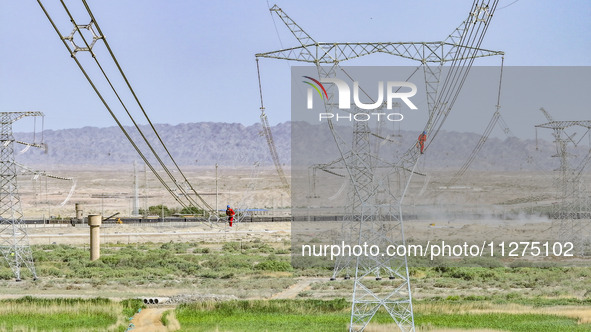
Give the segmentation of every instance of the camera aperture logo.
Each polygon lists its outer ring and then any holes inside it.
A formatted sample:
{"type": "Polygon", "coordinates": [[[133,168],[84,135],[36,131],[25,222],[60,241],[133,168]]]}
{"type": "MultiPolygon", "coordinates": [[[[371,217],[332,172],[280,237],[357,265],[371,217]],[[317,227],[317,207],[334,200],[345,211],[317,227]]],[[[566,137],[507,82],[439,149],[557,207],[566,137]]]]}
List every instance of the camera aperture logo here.
{"type": "MultiPolygon", "coordinates": [[[[322,83],[315,79],[309,76],[302,76],[314,82],[316,85],[312,83],[307,81],[302,81],[305,83],[309,85],[316,90],[321,98],[324,99],[324,98],[328,99],[327,93],[326,90],[322,84],[322,83]],[[322,89],[323,94],[321,93],[320,89],[322,89]]],[[[313,107],[312,92],[311,88],[308,88],[307,107],[308,109],[312,109],[313,107]]]]}
{"type": "MultiPolygon", "coordinates": [[[[417,89],[416,85],[410,82],[398,81],[387,81],[384,88],[384,81],[378,81],[378,96],[375,102],[368,104],[361,102],[359,95],[360,88],[359,82],[353,81],[353,102],[358,109],[369,111],[382,109],[384,105],[384,94],[385,96],[386,110],[392,110],[394,103],[393,101],[397,99],[401,101],[412,110],[417,110],[417,108],[410,98],[417,94],[417,89]],[[400,91],[409,89],[411,91],[400,91]]],[[[350,110],[352,106],[351,103],[351,90],[349,86],[345,81],[335,78],[322,78],[318,80],[308,76],[302,76],[308,80],[302,82],[310,86],[307,88],[307,109],[314,109],[314,89],[322,101],[329,102],[328,94],[324,84],[332,84],[336,87],[338,95],[338,110],[350,110]]],[[[400,113],[372,112],[347,112],[347,114],[341,114],[334,112],[319,113],[319,121],[326,119],[330,119],[338,121],[368,121],[373,118],[379,121],[385,120],[395,122],[403,120],[404,116],[400,113]]]]}

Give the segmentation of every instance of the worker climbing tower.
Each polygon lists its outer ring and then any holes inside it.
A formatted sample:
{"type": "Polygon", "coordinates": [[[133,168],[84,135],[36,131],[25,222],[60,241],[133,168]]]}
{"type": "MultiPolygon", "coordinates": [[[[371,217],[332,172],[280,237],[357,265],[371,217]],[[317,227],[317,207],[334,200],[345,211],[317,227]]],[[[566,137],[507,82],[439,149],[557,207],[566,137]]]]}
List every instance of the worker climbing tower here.
{"type": "MultiPolygon", "coordinates": [[[[388,42],[366,43],[318,42],[307,33],[281,9],[275,5],[269,10],[283,21],[300,45],[276,51],[256,54],[256,58],[270,58],[314,64],[320,82],[329,82],[345,71],[340,65],[345,61],[377,53],[382,53],[420,62],[419,68],[423,68],[428,109],[428,118],[424,129],[428,138],[425,144],[425,151],[436,136],[450,112],[475,58],[502,55],[502,52],[481,49],[480,45],[499,1],[477,1],[473,3],[467,19],[444,41],[432,42],[388,42]]],[[[368,121],[355,121],[352,127],[352,141],[348,142],[339,133],[331,119],[326,120],[340,155],[338,159],[326,164],[324,171],[331,172],[335,169],[343,170],[349,185],[346,213],[342,221],[340,239],[347,245],[375,245],[382,250],[391,245],[396,246],[405,244],[402,210],[403,200],[420,155],[414,143],[393,162],[381,158],[372,147],[372,139],[381,137],[373,132],[368,121]]],[[[335,264],[333,279],[339,276],[354,277],[350,331],[363,331],[378,310],[383,309],[388,313],[401,331],[415,331],[407,261],[406,256],[398,257],[385,255],[367,256],[339,256],[335,264]]],[[[336,96],[338,92],[334,84],[325,84],[324,112],[334,114],[338,111],[336,96]]],[[[348,111],[353,116],[368,118],[370,110],[353,108],[348,111]]]]}
{"type": "Polygon", "coordinates": [[[14,142],[40,148],[44,148],[44,144],[27,143],[14,140],[12,129],[12,124],[18,120],[25,117],[36,116],[43,116],[42,112],[0,112],[0,170],[0,250],[13,272],[17,281],[21,281],[21,269],[23,266],[29,269],[34,279],[37,278],[31,250],[26,228],[22,220],[23,216],[17,182],[17,166],[14,159],[14,142]]]}

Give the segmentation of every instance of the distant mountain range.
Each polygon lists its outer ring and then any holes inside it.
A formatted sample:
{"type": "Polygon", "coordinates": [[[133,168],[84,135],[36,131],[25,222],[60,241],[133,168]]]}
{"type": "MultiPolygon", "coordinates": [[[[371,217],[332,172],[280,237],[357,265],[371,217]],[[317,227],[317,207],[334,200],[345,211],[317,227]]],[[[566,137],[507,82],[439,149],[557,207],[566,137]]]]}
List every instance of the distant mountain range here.
{"type": "MultiPolygon", "coordinates": [[[[175,125],[155,125],[158,131],[169,150],[179,165],[206,166],[217,163],[234,166],[249,165],[257,161],[264,165],[273,165],[266,141],[259,124],[245,126],[241,124],[201,122],[175,125]]],[[[97,128],[92,126],[77,129],[45,130],[43,137],[49,148],[47,153],[32,148],[22,154],[23,146],[16,146],[17,161],[31,165],[104,165],[131,164],[134,160],[141,161],[136,152],[118,127],[97,128]]],[[[558,158],[550,158],[556,151],[553,143],[543,140],[537,141],[537,150],[535,140],[489,138],[471,166],[472,170],[550,170],[558,166],[558,158]]],[[[305,164],[330,161],[339,155],[333,138],[326,126],[320,127],[301,122],[289,123],[279,124],[271,128],[280,160],[285,164],[305,164]],[[291,155],[292,129],[293,131],[295,155],[291,155]]],[[[422,161],[427,167],[435,169],[457,169],[463,164],[480,138],[478,134],[441,131],[428,150],[422,161]]],[[[373,144],[382,143],[380,147],[382,154],[393,158],[415,143],[419,132],[402,131],[396,132],[383,131],[377,135],[371,135],[373,144]]],[[[345,142],[352,142],[351,129],[337,128],[345,142]]],[[[16,140],[32,141],[33,133],[15,133],[16,140]]],[[[572,154],[581,158],[587,153],[588,146],[572,150],[572,154]]],[[[155,135],[146,135],[153,142],[157,141],[155,135]]],[[[138,133],[132,133],[132,137],[139,141],[138,133]]],[[[164,150],[157,148],[158,154],[165,155],[164,150]]],[[[148,127],[142,127],[147,133],[148,127]]]]}
{"type": "MultiPolygon", "coordinates": [[[[178,164],[198,166],[212,165],[217,162],[232,165],[248,165],[258,161],[264,164],[272,163],[265,137],[260,135],[262,127],[258,124],[247,126],[235,123],[220,123],[203,122],[173,125],[157,124],[155,126],[163,141],[178,164]]],[[[36,164],[82,165],[131,164],[136,160],[141,163],[140,157],[118,127],[99,128],[95,127],[86,127],[77,129],[48,130],[44,131],[44,140],[49,146],[46,154],[39,150],[31,148],[25,153],[17,155],[17,161],[28,164],[36,164]]],[[[286,163],[290,163],[290,123],[284,123],[273,127],[273,132],[280,159],[286,163]]],[[[149,126],[140,126],[163,160],[167,160],[165,151],[160,148],[155,135],[150,133],[149,126]]],[[[25,141],[32,141],[32,133],[14,133],[15,138],[25,141]]],[[[125,127],[136,142],[142,141],[139,135],[133,128],[125,127]]],[[[138,142],[143,151],[149,151],[148,147],[138,142]]],[[[148,158],[152,161],[151,153],[147,153],[148,158]]],[[[41,136],[37,132],[37,139],[41,136]]]]}

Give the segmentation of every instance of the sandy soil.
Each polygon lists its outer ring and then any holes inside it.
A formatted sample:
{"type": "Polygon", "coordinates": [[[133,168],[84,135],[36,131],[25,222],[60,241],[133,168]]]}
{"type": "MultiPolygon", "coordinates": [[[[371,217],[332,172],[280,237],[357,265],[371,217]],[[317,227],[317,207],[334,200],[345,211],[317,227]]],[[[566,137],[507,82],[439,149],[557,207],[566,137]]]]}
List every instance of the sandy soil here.
{"type": "MultiPolygon", "coordinates": [[[[544,238],[546,233],[555,234],[548,219],[538,214],[543,209],[549,210],[554,202],[553,173],[533,172],[468,172],[457,184],[448,184],[453,172],[433,172],[426,176],[414,176],[402,210],[405,214],[417,216],[419,220],[408,220],[405,225],[406,239],[442,238],[473,238],[474,234],[490,239],[523,238],[523,233],[532,238],[544,238]],[[461,215],[470,215],[468,219],[461,215]]],[[[64,167],[55,170],[77,178],[76,192],[63,207],[59,204],[67,195],[70,185],[55,181],[48,184],[47,189],[36,180],[24,178],[19,182],[22,205],[26,218],[41,218],[50,216],[74,217],[74,203],[82,203],[84,214],[95,213],[110,215],[119,211],[122,216],[131,215],[134,187],[133,167],[80,167],[75,169],[64,167]]],[[[289,225],[255,227],[239,225],[231,229],[222,223],[198,225],[160,225],[133,227],[126,225],[105,225],[101,230],[104,242],[191,241],[218,241],[254,238],[269,240],[288,237],[289,225]]],[[[236,207],[269,209],[264,214],[277,216],[289,215],[291,203],[272,167],[220,167],[218,174],[218,207],[224,207],[228,203],[236,207]]],[[[312,213],[318,215],[343,214],[348,188],[342,188],[343,178],[324,175],[318,177],[313,194],[308,181],[294,181],[293,186],[300,198],[296,198],[296,209],[303,204],[313,207],[312,213]]],[[[83,224],[75,228],[55,226],[55,231],[42,226],[28,227],[32,244],[63,243],[84,244],[88,231],[83,224]]],[[[141,172],[139,177],[140,207],[161,204],[173,207],[178,205],[151,174],[141,172]]],[[[194,167],[184,170],[188,178],[210,204],[215,205],[215,167],[194,167]]],[[[296,170],[293,175],[305,174],[296,170]]]]}
{"type": "MultiPolygon", "coordinates": [[[[557,202],[553,180],[556,176],[555,172],[467,172],[458,183],[449,184],[453,171],[431,171],[425,176],[413,176],[405,199],[405,213],[429,216],[447,216],[451,218],[458,212],[468,213],[473,212],[492,215],[500,213],[520,213],[532,214],[542,207],[557,202]]],[[[74,203],[81,203],[85,214],[96,213],[108,215],[118,212],[123,216],[131,215],[134,191],[133,166],[123,167],[108,166],[100,167],[82,166],[74,169],[70,166],[57,167],[53,172],[57,175],[70,176],[76,179],[75,191],[67,203],[61,206],[71,188],[71,183],[67,181],[34,179],[26,176],[19,177],[19,190],[25,218],[75,217],[74,203]]],[[[218,171],[218,208],[223,209],[228,204],[238,207],[268,209],[267,214],[280,216],[289,214],[289,210],[284,208],[291,206],[290,195],[283,189],[273,167],[220,167],[218,171]]],[[[292,186],[296,194],[296,206],[303,204],[315,207],[323,207],[325,214],[342,213],[349,189],[345,179],[322,172],[318,173],[315,182],[309,181],[307,170],[293,170],[292,186]]],[[[141,171],[138,176],[139,207],[144,208],[148,206],[163,204],[172,207],[179,206],[151,173],[141,171]]],[[[211,206],[216,206],[215,167],[190,167],[183,170],[194,187],[211,206]]],[[[591,179],[588,174],[584,181],[588,183],[591,179]]]]}
{"type": "Polygon", "coordinates": [[[294,284],[283,291],[276,294],[271,297],[271,299],[292,299],[296,298],[299,293],[303,291],[309,290],[312,283],[315,282],[322,282],[326,281],[326,278],[300,278],[297,283],[294,284]]]}
{"type": "MultiPolygon", "coordinates": [[[[249,241],[257,239],[267,242],[277,242],[290,239],[290,222],[238,223],[234,223],[233,227],[229,227],[227,223],[223,222],[210,224],[206,222],[194,223],[169,223],[165,222],[147,225],[135,224],[124,225],[116,224],[106,224],[101,227],[101,243],[125,243],[158,242],[214,242],[237,241],[249,241]]],[[[88,225],[77,225],[73,227],[69,225],[26,225],[31,244],[65,244],[88,245],[90,233],[88,225]]]]}
{"type": "MultiPolygon", "coordinates": [[[[486,240],[542,239],[548,234],[556,233],[550,220],[537,212],[557,202],[552,184],[553,174],[529,172],[468,172],[458,185],[447,185],[451,173],[435,172],[426,177],[417,177],[412,181],[403,211],[419,218],[405,221],[406,241],[422,241],[428,239],[476,239],[475,235],[486,240]]],[[[67,204],[59,206],[68,193],[69,185],[57,182],[48,183],[47,189],[37,181],[25,178],[19,182],[23,209],[26,217],[35,218],[51,216],[74,217],[74,202],[83,204],[85,213],[100,213],[107,215],[117,212],[128,216],[132,210],[133,172],[131,167],[126,169],[104,168],[97,170],[82,167],[75,170],[63,169],[64,175],[77,177],[76,191],[67,204]]],[[[165,223],[146,225],[105,224],[101,228],[101,243],[120,243],[185,241],[208,242],[215,245],[227,241],[248,241],[259,239],[265,242],[279,242],[292,239],[292,225],[286,222],[268,223],[239,223],[231,228],[223,223],[165,223]]],[[[289,196],[283,191],[273,168],[262,168],[253,173],[251,168],[220,168],[218,206],[223,207],[228,203],[236,206],[268,208],[273,215],[286,215],[290,205],[289,196]]],[[[30,288],[26,281],[19,285],[6,284],[0,297],[20,297],[34,289],[36,296],[103,296],[119,299],[146,295],[171,296],[196,291],[185,289],[174,289],[160,285],[148,285],[136,288],[125,286],[110,290],[70,289],[51,286],[46,289],[30,288]]],[[[87,245],[89,238],[89,230],[87,225],[27,225],[31,244],[64,244],[87,245]]],[[[342,204],[346,199],[347,188],[341,189],[341,179],[333,179],[331,184],[318,185],[316,193],[303,201],[316,209],[319,215],[328,215],[343,211],[342,204]]],[[[143,179],[140,175],[140,207],[161,204],[175,206],[174,200],[159,186],[150,174],[143,179]]],[[[186,172],[191,181],[211,205],[215,205],[215,177],[213,168],[195,168],[186,172]]],[[[300,293],[310,289],[313,283],[329,281],[316,278],[302,278],[288,288],[268,297],[275,298],[294,298],[300,293]]],[[[136,331],[144,324],[151,327],[144,331],[165,331],[163,326],[156,326],[164,309],[151,308],[137,318],[136,331]]],[[[303,225],[301,235],[312,238],[324,231],[331,232],[337,224],[328,222],[303,225]]],[[[584,308],[570,308],[562,313],[590,321],[591,313],[584,308]]],[[[511,308],[520,312],[529,312],[533,308],[511,308]]],[[[366,331],[384,331],[383,327],[370,327],[366,331]]],[[[489,332],[493,330],[472,330],[472,332],[489,332]]],[[[300,182],[302,193],[308,190],[300,182]]],[[[455,330],[428,330],[454,332],[455,330]]],[[[222,290],[215,288],[212,293],[222,290]]]]}
{"type": "Polygon", "coordinates": [[[142,332],[162,332],[175,331],[180,328],[180,324],[173,315],[167,315],[170,322],[168,327],[164,326],[161,320],[162,316],[164,312],[170,310],[174,310],[174,307],[159,307],[155,308],[146,308],[134,316],[131,323],[134,324],[133,331],[142,332]]]}
{"type": "MultiPolygon", "coordinates": [[[[99,168],[91,166],[82,166],[75,168],[71,166],[57,166],[51,173],[56,175],[76,178],[75,191],[69,200],[62,206],[71,188],[71,182],[52,179],[46,180],[23,176],[19,177],[19,189],[25,218],[75,217],[74,203],[81,203],[85,214],[101,214],[107,216],[119,212],[121,216],[131,216],[134,193],[134,176],[133,165],[127,166],[104,166],[99,168]]],[[[283,189],[273,167],[251,166],[242,167],[220,166],[218,170],[218,209],[224,209],[227,204],[241,208],[264,208],[274,215],[280,216],[289,213],[281,209],[290,205],[289,195],[283,189]]],[[[170,207],[180,206],[149,170],[145,174],[142,168],[138,173],[139,208],[163,204],[170,207]]],[[[192,185],[208,204],[215,208],[216,198],[215,167],[184,167],[183,171],[192,185]]]]}

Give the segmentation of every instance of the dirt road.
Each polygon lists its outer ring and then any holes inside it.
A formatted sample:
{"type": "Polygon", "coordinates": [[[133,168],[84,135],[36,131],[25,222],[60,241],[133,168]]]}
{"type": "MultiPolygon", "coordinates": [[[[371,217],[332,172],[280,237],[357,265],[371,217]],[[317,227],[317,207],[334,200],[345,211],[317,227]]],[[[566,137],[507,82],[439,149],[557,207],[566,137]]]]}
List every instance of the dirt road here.
{"type": "Polygon", "coordinates": [[[306,290],[310,289],[310,285],[314,282],[319,282],[327,280],[326,278],[303,278],[298,280],[299,281],[288,288],[272,296],[271,299],[291,299],[296,298],[299,293],[306,290]]]}
{"type": "Polygon", "coordinates": [[[175,331],[180,328],[180,324],[173,315],[168,315],[168,319],[170,322],[168,327],[164,326],[161,320],[162,316],[164,312],[170,310],[174,310],[174,307],[160,307],[156,308],[145,308],[139,313],[134,316],[131,322],[134,326],[130,331],[139,332],[162,332],[175,331]]]}

